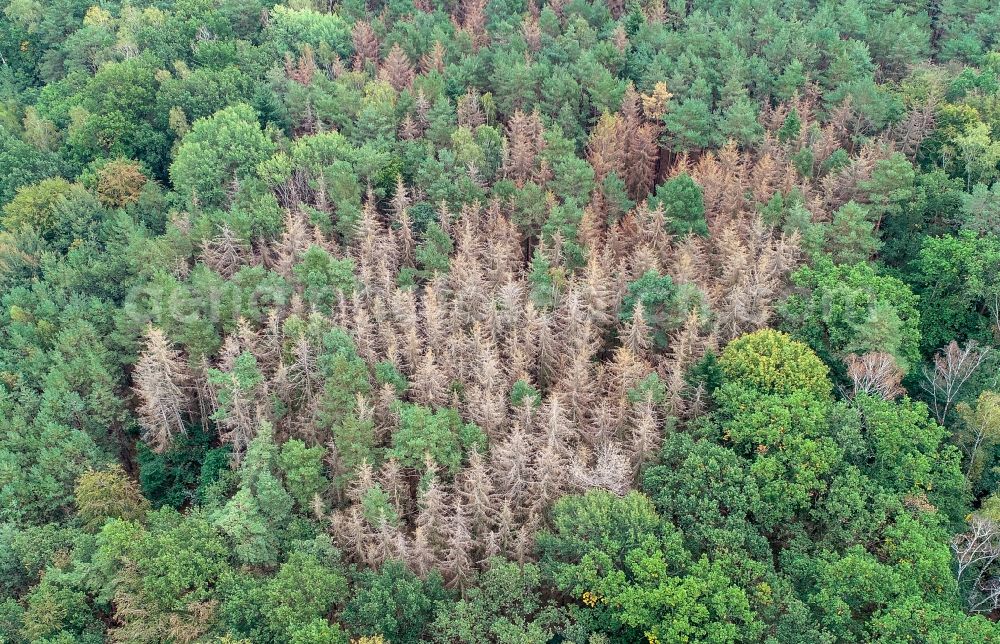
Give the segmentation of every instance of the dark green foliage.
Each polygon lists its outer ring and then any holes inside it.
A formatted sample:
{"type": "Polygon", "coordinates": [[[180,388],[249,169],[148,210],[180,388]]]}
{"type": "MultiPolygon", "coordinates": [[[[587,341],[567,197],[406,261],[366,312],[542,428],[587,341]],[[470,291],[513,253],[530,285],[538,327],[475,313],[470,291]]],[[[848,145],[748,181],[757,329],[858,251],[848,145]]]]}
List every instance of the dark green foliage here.
{"type": "Polygon", "coordinates": [[[528,402],[533,406],[541,405],[541,396],[536,388],[524,380],[517,380],[511,389],[510,398],[510,403],[515,407],[521,406],[528,402]]]}
{"type": "Polygon", "coordinates": [[[553,530],[540,535],[538,540],[542,569],[560,590],[590,606],[595,622],[617,637],[634,640],[646,632],[663,641],[707,638],[710,633],[723,634],[726,640],[752,639],[761,632],[761,625],[751,613],[746,595],[727,578],[722,569],[705,558],[695,559],[683,546],[680,533],[669,524],[662,521],[647,498],[635,491],[622,499],[603,491],[593,491],[584,496],[566,497],[557,503],[553,513],[553,530]]]}
{"type": "MultiPolygon", "coordinates": [[[[748,470],[748,464],[731,450],[707,440],[694,440],[687,435],[678,433],[668,438],[661,455],[661,464],[650,468],[644,474],[643,488],[651,491],[651,498],[661,515],[681,530],[690,549],[698,554],[709,551],[717,545],[733,538],[739,543],[755,536],[757,532],[752,525],[751,509],[760,495],[748,470]]],[[[751,548],[747,542],[744,547],[751,548]]]]}
{"type": "Polygon", "coordinates": [[[779,140],[786,142],[797,140],[799,138],[802,126],[801,118],[796,110],[792,110],[785,119],[777,133],[779,140]]]}
{"type": "Polygon", "coordinates": [[[274,147],[261,130],[255,113],[248,105],[238,105],[221,111],[208,118],[195,122],[189,136],[185,137],[170,170],[170,176],[179,193],[203,208],[221,208],[227,205],[227,196],[238,192],[240,182],[250,178],[257,164],[267,159],[274,152],[274,147]]]}
{"type": "Polygon", "coordinates": [[[533,564],[519,564],[496,558],[490,561],[489,569],[480,575],[476,586],[460,601],[439,603],[434,623],[429,627],[435,642],[456,642],[471,644],[486,641],[511,642],[548,642],[564,618],[559,609],[542,598],[540,593],[541,577],[539,567],[533,564]]]}
{"type": "Polygon", "coordinates": [[[536,306],[543,307],[551,306],[555,297],[562,272],[552,266],[551,261],[539,249],[535,249],[530,265],[530,274],[529,278],[532,286],[532,299],[536,306]]]}
{"type": "Polygon", "coordinates": [[[541,230],[541,238],[547,242],[554,245],[558,237],[561,242],[559,250],[563,257],[563,262],[568,269],[581,268],[586,262],[585,249],[579,240],[579,228],[583,214],[580,208],[572,204],[566,204],[559,206],[553,207],[541,230]]]}
{"type": "MultiPolygon", "coordinates": [[[[682,529],[686,548],[705,554],[750,583],[747,588],[752,610],[777,626],[778,632],[811,630],[810,639],[868,637],[884,628],[896,632],[938,633],[957,615],[944,524],[961,518],[934,510],[913,513],[917,507],[963,508],[961,474],[955,449],[941,441],[945,432],[929,419],[925,405],[907,400],[895,403],[861,393],[851,401],[830,404],[828,387],[780,386],[787,382],[806,383],[810,372],[819,377],[826,369],[807,348],[773,332],[761,332],[729,344],[721,362],[727,378],[715,396],[718,408],[710,422],[701,424],[702,438],[679,434],[667,437],[659,464],[645,470],[644,487],[664,518],[682,529]],[[901,618],[917,603],[927,612],[926,620],[914,625],[901,618]],[[868,592],[859,592],[867,575],[886,577],[868,592]],[[800,622],[806,610],[818,620],[810,627],[800,622]],[[780,605],[786,615],[772,613],[780,605]]],[[[961,628],[976,629],[982,626],[971,620],[961,628]]]]}
{"type": "Polygon", "coordinates": [[[651,208],[662,207],[667,218],[667,226],[669,231],[676,235],[681,236],[693,233],[704,236],[708,234],[701,188],[686,174],[682,174],[669,180],[657,187],[654,195],[650,197],[649,204],[651,208]]]}
{"type": "Polygon", "coordinates": [[[278,460],[278,465],[282,472],[286,488],[298,504],[300,509],[305,509],[326,488],[327,482],[323,474],[323,449],[319,447],[306,447],[302,441],[295,439],[283,443],[278,460]]]}
{"type": "Polygon", "coordinates": [[[684,322],[691,310],[695,310],[705,316],[705,304],[703,296],[694,285],[687,284],[679,287],[675,285],[669,275],[662,275],[650,270],[639,279],[629,284],[621,305],[620,320],[630,322],[633,318],[637,303],[641,302],[643,313],[647,323],[652,328],[654,342],[660,347],[666,347],[669,333],[679,328],[684,322]]]}
{"type": "Polygon", "coordinates": [[[155,508],[166,505],[179,509],[190,501],[198,498],[199,491],[217,479],[220,459],[224,468],[228,459],[228,449],[212,448],[211,436],[199,426],[195,426],[173,444],[170,450],[162,454],[157,454],[141,443],[138,448],[139,480],[144,494],[155,508]]]}
{"type": "Polygon", "coordinates": [[[604,180],[601,187],[601,192],[607,201],[608,217],[609,223],[613,223],[618,221],[629,211],[635,206],[635,203],[629,199],[624,183],[616,174],[611,173],[604,180]]]}
{"type": "Polygon", "coordinates": [[[406,404],[399,407],[400,426],[393,438],[393,443],[389,455],[394,457],[403,465],[421,470],[425,468],[425,457],[429,456],[432,461],[449,473],[455,474],[470,451],[485,451],[486,438],[481,429],[474,424],[464,422],[454,409],[448,408],[434,410],[418,404],[406,404]]]}
{"type": "Polygon", "coordinates": [[[834,213],[832,222],[824,228],[826,248],[830,254],[833,261],[838,264],[854,264],[870,260],[882,246],[875,234],[874,225],[867,209],[853,202],[849,202],[834,213]]]}
{"type": "Polygon", "coordinates": [[[209,599],[212,595],[212,587],[228,569],[227,556],[228,551],[221,537],[202,514],[181,515],[171,508],[164,508],[149,514],[147,527],[133,531],[130,538],[107,546],[122,548],[113,554],[137,565],[137,581],[142,596],[151,603],[151,610],[176,610],[188,602],[209,599]]]}
{"type": "Polygon", "coordinates": [[[946,441],[947,431],[930,417],[925,405],[907,399],[894,403],[872,396],[862,395],[855,398],[851,407],[835,413],[844,420],[838,438],[845,451],[845,456],[882,489],[894,491],[899,494],[924,494],[952,521],[960,522],[963,518],[956,511],[964,506],[965,484],[960,473],[960,455],[956,449],[946,441]]]}
{"type": "Polygon", "coordinates": [[[721,142],[709,102],[700,98],[689,98],[682,102],[664,116],[664,122],[671,147],[675,150],[695,150],[710,147],[721,142]]]}
{"type": "Polygon", "coordinates": [[[1000,263],[1000,238],[994,235],[979,236],[967,231],[958,235],[926,238],[918,256],[914,258],[915,280],[920,297],[922,347],[928,354],[953,339],[991,340],[998,295],[1000,291],[1000,282],[996,278],[1000,263]]]}
{"type": "Polygon", "coordinates": [[[17,189],[55,175],[59,172],[58,160],[54,155],[38,150],[23,142],[4,127],[0,127],[0,187],[0,202],[5,204],[12,199],[17,189]]]}
{"type": "Polygon", "coordinates": [[[0,489],[0,514],[6,522],[33,524],[56,520],[64,516],[71,506],[72,490],[77,478],[90,467],[99,467],[108,458],[87,434],[58,423],[50,422],[31,422],[15,411],[12,402],[0,397],[0,410],[4,411],[5,421],[1,430],[2,444],[0,452],[7,467],[22,474],[0,489]]]}
{"type": "Polygon", "coordinates": [[[708,394],[712,394],[722,384],[724,376],[715,353],[710,351],[688,370],[687,379],[692,386],[703,386],[708,394]]]}
{"type": "Polygon", "coordinates": [[[803,295],[792,295],[784,305],[785,327],[796,336],[804,340],[831,366],[851,353],[861,354],[872,351],[889,352],[903,369],[911,369],[920,363],[921,320],[917,297],[905,283],[896,278],[881,274],[868,264],[837,266],[820,261],[815,268],[804,268],[795,275],[795,281],[803,290],[803,295]]]}
{"type": "Polygon", "coordinates": [[[311,641],[347,643],[347,636],[337,626],[328,624],[326,617],[335,607],[343,605],[347,598],[348,581],[333,549],[327,540],[319,539],[291,555],[272,577],[249,576],[230,573],[221,582],[221,593],[224,599],[221,613],[231,632],[261,642],[311,641]]]}
{"type": "Polygon", "coordinates": [[[355,580],[355,592],[342,611],[340,618],[352,633],[362,636],[382,635],[391,642],[410,643],[418,642],[434,618],[434,603],[448,599],[439,574],[432,574],[425,580],[421,580],[399,562],[389,561],[377,570],[367,569],[360,571],[355,580]]]}
{"type": "Polygon", "coordinates": [[[430,222],[426,228],[423,240],[416,250],[416,260],[424,276],[431,277],[436,273],[446,271],[449,266],[449,256],[453,249],[453,242],[448,233],[443,230],[437,222],[430,222]]]}
{"type": "Polygon", "coordinates": [[[303,297],[305,301],[320,311],[330,312],[341,297],[348,297],[354,288],[353,263],[350,259],[333,259],[325,250],[313,245],[302,257],[301,262],[294,269],[297,278],[304,288],[303,297]]]}
{"type": "Polygon", "coordinates": [[[408,386],[407,380],[391,362],[385,361],[376,365],[375,372],[375,378],[378,383],[382,385],[388,384],[392,386],[398,395],[404,394],[408,386]]]}

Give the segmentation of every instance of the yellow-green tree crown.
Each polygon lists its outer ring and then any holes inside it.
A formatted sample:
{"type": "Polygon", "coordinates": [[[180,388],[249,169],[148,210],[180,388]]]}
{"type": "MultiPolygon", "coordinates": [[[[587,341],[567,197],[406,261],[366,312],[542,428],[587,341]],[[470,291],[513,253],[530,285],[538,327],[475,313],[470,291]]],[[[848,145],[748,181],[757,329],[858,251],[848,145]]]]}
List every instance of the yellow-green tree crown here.
{"type": "Polygon", "coordinates": [[[766,393],[784,395],[803,390],[814,393],[818,397],[829,397],[832,388],[827,367],[809,346],[783,333],[770,329],[764,329],[743,336],[729,343],[722,354],[720,364],[727,379],[752,386],[766,393]]]}

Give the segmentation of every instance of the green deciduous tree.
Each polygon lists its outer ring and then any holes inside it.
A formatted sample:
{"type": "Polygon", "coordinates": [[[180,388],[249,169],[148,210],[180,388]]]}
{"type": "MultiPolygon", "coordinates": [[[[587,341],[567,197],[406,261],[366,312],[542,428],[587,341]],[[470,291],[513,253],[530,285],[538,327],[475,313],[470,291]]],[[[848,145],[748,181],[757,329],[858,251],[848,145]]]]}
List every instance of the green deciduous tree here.
{"type": "Polygon", "coordinates": [[[23,142],[5,127],[0,127],[0,203],[6,204],[20,187],[38,182],[59,173],[60,165],[55,155],[41,151],[23,142]]]}
{"type": "Polygon", "coordinates": [[[328,620],[330,614],[348,600],[348,580],[338,561],[336,552],[325,538],[319,538],[312,542],[303,542],[300,550],[292,553],[271,577],[231,573],[224,576],[220,584],[223,601],[218,612],[231,633],[255,641],[274,642],[322,642],[346,644],[349,637],[335,624],[330,624],[328,620]]]}
{"type": "Polygon", "coordinates": [[[434,642],[471,644],[484,642],[542,644],[549,641],[563,618],[561,611],[541,596],[541,573],[536,564],[519,564],[494,557],[489,563],[489,568],[480,575],[475,586],[461,600],[439,603],[431,630],[434,642]]]}
{"type": "Polygon", "coordinates": [[[817,398],[824,398],[830,396],[831,388],[828,378],[828,369],[810,348],[805,344],[777,331],[766,329],[739,338],[729,343],[722,354],[719,364],[727,381],[736,382],[765,394],[792,395],[801,392],[817,398]]]}
{"type": "Polygon", "coordinates": [[[622,499],[608,492],[593,490],[582,496],[568,496],[558,501],[553,511],[553,529],[539,534],[538,543],[543,573],[563,592],[587,605],[606,632],[632,641],[645,636],[658,641],[698,640],[720,637],[724,640],[752,639],[761,633],[761,625],[751,613],[746,594],[733,583],[720,568],[704,557],[696,559],[684,549],[680,533],[658,516],[648,498],[634,491],[622,499]]]}
{"type": "Polygon", "coordinates": [[[368,636],[382,636],[388,641],[404,644],[419,642],[434,619],[434,611],[436,603],[449,598],[439,573],[432,573],[425,581],[418,578],[401,563],[390,561],[377,570],[367,569],[360,571],[355,581],[355,592],[342,611],[340,618],[353,635],[368,636]]]}
{"type": "Polygon", "coordinates": [[[303,299],[318,310],[327,313],[331,312],[341,297],[349,297],[354,288],[354,262],[350,259],[336,259],[319,246],[311,246],[303,255],[300,262],[292,269],[303,288],[303,299]]]}
{"type": "Polygon", "coordinates": [[[809,344],[830,365],[852,353],[860,354],[872,351],[884,351],[891,354],[905,371],[920,363],[920,314],[917,307],[918,299],[904,282],[894,277],[879,274],[873,267],[865,263],[848,266],[836,266],[820,261],[815,267],[803,268],[793,278],[803,293],[790,296],[783,306],[786,329],[809,344]]]}
{"type": "Polygon", "coordinates": [[[205,627],[199,622],[207,616],[204,612],[206,605],[214,600],[216,584],[229,569],[228,558],[229,550],[223,539],[204,514],[197,511],[183,515],[169,507],[148,513],[146,529],[124,523],[108,522],[102,532],[102,544],[98,555],[116,567],[118,576],[115,603],[119,623],[117,636],[128,638],[164,638],[174,628],[186,627],[197,631],[205,627]]]}
{"type": "Polygon", "coordinates": [[[257,165],[270,157],[274,151],[274,145],[261,130],[256,113],[248,106],[243,104],[226,108],[205,119],[195,122],[190,133],[182,141],[170,170],[171,180],[180,194],[204,208],[223,208],[239,190],[241,182],[253,176],[257,165]]]}
{"type": "Polygon", "coordinates": [[[921,299],[921,328],[924,351],[929,353],[953,340],[990,340],[1000,327],[1000,283],[994,277],[1000,267],[1000,238],[990,235],[980,237],[968,230],[956,235],[926,238],[914,263],[915,274],[914,281],[921,299]]]}

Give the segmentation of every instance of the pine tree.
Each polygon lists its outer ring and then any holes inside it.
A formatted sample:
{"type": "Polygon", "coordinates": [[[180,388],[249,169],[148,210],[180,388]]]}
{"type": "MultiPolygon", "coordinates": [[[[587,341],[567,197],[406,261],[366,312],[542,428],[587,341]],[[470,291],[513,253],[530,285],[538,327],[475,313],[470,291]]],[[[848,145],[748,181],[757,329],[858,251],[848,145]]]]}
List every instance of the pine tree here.
{"type": "Polygon", "coordinates": [[[371,464],[363,460],[356,470],[354,478],[347,490],[347,496],[355,503],[360,504],[370,490],[376,486],[375,475],[371,464]]]}
{"type": "Polygon", "coordinates": [[[631,319],[624,322],[620,336],[622,340],[622,346],[626,347],[631,353],[637,356],[646,356],[652,345],[652,331],[646,319],[645,310],[641,299],[637,298],[633,310],[631,319]]]}
{"type": "Polygon", "coordinates": [[[421,531],[429,549],[438,558],[437,554],[445,547],[449,530],[448,495],[435,475],[431,475],[424,485],[424,489],[417,495],[418,510],[415,522],[416,528],[421,531]]]}
{"type": "Polygon", "coordinates": [[[449,583],[449,586],[463,590],[473,581],[475,572],[473,559],[471,555],[474,545],[473,539],[463,514],[456,510],[451,513],[449,524],[447,544],[442,563],[443,568],[449,583]]]}
{"type": "Polygon", "coordinates": [[[532,446],[521,424],[515,423],[507,438],[494,445],[491,451],[490,469],[495,483],[495,487],[511,508],[524,508],[530,483],[532,446]]]}
{"type": "Polygon", "coordinates": [[[410,497],[409,486],[403,475],[402,468],[396,459],[390,458],[383,463],[379,473],[378,482],[388,496],[389,501],[397,515],[401,517],[408,516],[410,509],[410,497]]]}
{"type": "Polygon", "coordinates": [[[486,31],[486,15],[485,11],[487,3],[486,0],[461,0],[459,5],[460,13],[460,23],[462,27],[472,38],[473,46],[479,47],[489,42],[489,37],[486,31]]]}
{"type": "Polygon", "coordinates": [[[576,427],[583,429],[589,425],[589,416],[592,407],[596,401],[595,392],[596,386],[592,376],[590,357],[587,353],[577,353],[568,364],[563,374],[552,390],[554,394],[552,401],[562,399],[568,408],[568,417],[576,427]]]}
{"type": "Polygon", "coordinates": [[[480,105],[480,95],[471,87],[465,95],[459,98],[457,104],[457,121],[459,125],[474,129],[485,122],[485,118],[480,105]]]}
{"type": "Polygon", "coordinates": [[[631,455],[633,473],[637,474],[644,465],[655,457],[662,440],[662,430],[655,406],[650,397],[634,403],[630,414],[628,444],[631,455]]]}
{"type": "Polygon", "coordinates": [[[421,134],[421,130],[413,119],[410,114],[406,114],[402,119],[399,130],[399,137],[403,140],[416,140],[421,134]]]}
{"type": "Polygon", "coordinates": [[[236,359],[230,368],[226,370],[210,369],[209,374],[209,383],[214,389],[217,407],[211,418],[219,424],[221,440],[232,445],[234,462],[238,463],[255,436],[257,427],[264,417],[261,401],[265,399],[265,382],[258,368],[256,359],[251,353],[243,351],[236,359]]]}
{"type": "Polygon", "coordinates": [[[397,326],[396,331],[397,337],[402,339],[402,355],[404,363],[411,372],[415,370],[419,364],[423,353],[423,345],[418,334],[419,322],[416,297],[413,291],[400,289],[393,292],[392,301],[392,308],[397,326]]]}
{"type": "Polygon", "coordinates": [[[143,521],[150,504],[143,496],[137,483],[129,479],[120,465],[114,464],[105,470],[97,471],[91,470],[83,474],[78,480],[74,489],[74,500],[76,504],[78,517],[89,532],[98,532],[108,519],[122,519],[128,521],[143,521]]]}
{"type": "Polygon", "coordinates": [[[330,530],[336,541],[345,552],[354,554],[354,560],[363,560],[366,546],[368,539],[365,521],[359,504],[352,504],[345,509],[332,515],[330,522],[330,530]]]}
{"type": "Polygon", "coordinates": [[[440,40],[435,40],[434,44],[429,52],[421,58],[421,68],[424,73],[429,73],[433,71],[444,74],[444,60],[445,50],[440,40]]]}
{"type": "Polygon", "coordinates": [[[525,16],[522,22],[522,34],[530,52],[535,53],[539,52],[541,48],[541,29],[537,17],[530,15],[525,16]]]}
{"type": "Polygon", "coordinates": [[[409,553],[408,565],[418,576],[425,577],[438,566],[438,558],[427,537],[427,529],[422,526],[418,526],[415,530],[412,544],[409,553]]]}
{"type": "Polygon", "coordinates": [[[614,442],[606,442],[597,448],[592,467],[578,459],[572,466],[572,474],[575,485],[584,490],[599,488],[607,490],[620,496],[627,494],[631,488],[633,478],[628,459],[618,444],[614,442]]]}
{"type": "Polygon", "coordinates": [[[638,201],[644,199],[649,193],[654,183],[656,174],[656,166],[659,155],[658,143],[659,133],[658,129],[654,124],[643,122],[628,130],[626,136],[622,171],[629,195],[633,199],[638,201]]]}
{"type": "Polygon", "coordinates": [[[300,214],[290,209],[285,211],[284,228],[281,239],[277,248],[277,271],[287,278],[291,278],[293,268],[301,256],[309,247],[309,236],[307,228],[300,214]]]}
{"type": "Polygon", "coordinates": [[[296,61],[289,52],[285,54],[285,64],[286,76],[291,80],[305,86],[309,86],[312,82],[317,70],[314,54],[312,46],[307,43],[303,47],[302,52],[296,61]]]}
{"type": "Polygon", "coordinates": [[[570,465],[569,459],[556,444],[549,442],[539,452],[532,471],[531,502],[531,512],[542,514],[548,509],[549,505],[565,493],[568,489],[570,465]]]}

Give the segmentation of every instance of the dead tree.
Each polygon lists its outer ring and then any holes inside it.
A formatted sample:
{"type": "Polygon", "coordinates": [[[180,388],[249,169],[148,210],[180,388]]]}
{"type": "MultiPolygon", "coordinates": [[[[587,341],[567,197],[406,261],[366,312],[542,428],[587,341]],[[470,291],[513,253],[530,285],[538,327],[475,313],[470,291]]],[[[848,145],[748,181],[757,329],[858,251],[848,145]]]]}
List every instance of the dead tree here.
{"type": "Polygon", "coordinates": [[[968,341],[963,349],[953,341],[935,355],[933,369],[924,368],[924,381],[921,385],[931,398],[931,406],[939,423],[943,424],[949,412],[956,401],[963,387],[985,360],[991,350],[988,346],[980,349],[975,341],[968,341]]]}
{"type": "Polygon", "coordinates": [[[901,383],[904,373],[897,363],[892,355],[886,352],[870,352],[863,355],[850,354],[846,360],[848,375],[851,379],[853,384],[852,397],[862,393],[879,396],[887,400],[891,400],[905,393],[901,383]]]}
{"type": "Polygon", "coordinates": [[[1000,607],[1000,578],[995,575],[994,565],[1000,557],[1000,524],[993,520],[976,512],[970,519],[968,531],[954,537],[951,544],[957,560],[957,577],[960,585],[971,582],[967,603],[969,612],[991,612],[1000,607]]]}
{"type": "Polygon", "coordinates": [[[194,406],[192,400],[192,376],[180,352],[173,349],[162,331],[151,326],[147,330],[146,346],[136,365],[134,376],[134,389],[140,400],[138,411],[143,440],[156,452],[162,452],[169,447],[175,436],[185,434],[185,420],[189,418],[194,406]]]}

